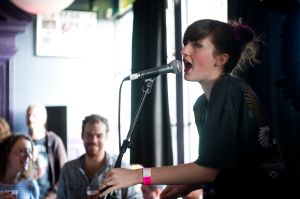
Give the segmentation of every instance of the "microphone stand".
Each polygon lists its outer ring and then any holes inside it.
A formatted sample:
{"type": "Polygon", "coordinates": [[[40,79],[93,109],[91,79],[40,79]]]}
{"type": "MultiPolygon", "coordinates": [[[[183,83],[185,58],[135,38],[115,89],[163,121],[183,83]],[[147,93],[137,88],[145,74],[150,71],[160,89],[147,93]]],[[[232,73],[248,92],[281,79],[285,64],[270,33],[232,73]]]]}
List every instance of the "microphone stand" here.
{"type": "MultiPolygon", "coordinates": [[[[137,122],[138,119],[141,112],[141,110],[147,95],[150,93],[151,93],[152,86],[154,81],[155,81],[156,77],[153,78],[145,80],[145,84],[142,89],[143,93],[141,100],[137,108],[137,110],[135,114],[128,133],[126,138],[123,142],[120,148],[120,152],[116,161],[114,168],[120,168],[121,166],[123,155],[125,154],[126,150],[132,146],[131,143],[130,139],[137,122]]],[[[116,198],[118,198],[110,193],[106,196],[105,195],[105,199],[110,199],[111,197],[116,198]]],[[[110,187],[104,188],[105,189],[101,191],[103,191],[110,187]]]]}

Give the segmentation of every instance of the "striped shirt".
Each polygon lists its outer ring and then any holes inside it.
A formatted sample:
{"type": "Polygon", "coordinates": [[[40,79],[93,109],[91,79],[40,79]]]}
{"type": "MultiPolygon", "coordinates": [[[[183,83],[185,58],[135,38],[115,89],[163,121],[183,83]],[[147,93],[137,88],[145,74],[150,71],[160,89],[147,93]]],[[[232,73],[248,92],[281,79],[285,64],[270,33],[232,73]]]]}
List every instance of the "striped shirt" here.
{"type": "Polygon", "coordinates": [[[0,192],[3,191],[8,191],[17,190],[17,199],[38,199],[40,193],[38,185],[36,181],[36,180],[29,179],[25,179],[16,184],[6,184],[0,183],[0,192]]]}

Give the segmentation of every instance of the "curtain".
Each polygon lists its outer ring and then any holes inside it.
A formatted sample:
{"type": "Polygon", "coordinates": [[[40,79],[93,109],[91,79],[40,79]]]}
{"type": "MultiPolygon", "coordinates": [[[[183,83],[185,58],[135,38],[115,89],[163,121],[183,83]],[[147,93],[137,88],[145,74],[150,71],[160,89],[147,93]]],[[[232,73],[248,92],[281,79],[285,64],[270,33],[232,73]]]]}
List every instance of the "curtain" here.
{"type": "Polygon", "coordinates": [[[300,183],[300,130],[300,114],[299,109],[300,105],[299,98],[299,71],[300,62],[299,57],[300,51],[299,47],[300,17],[300,4],[293,0],[283,1],[261,1],[257,0],[253,1],[249,0],[246,1],[228,0],[228,13],[229,19],[237,19],[241,17],[246,25],[250,25],[262,39],[264,43],[260,46],[259,59],[262,62],[254,68],[244,77],[251,85],[259,97],[267,112],[271,119],[275,135],[290,178],[291,183],[289,192],[286,198],[300,198],[300,194],[296,197],[291,195],[299,194],[297,185],[300,183]]]}
{"type": "MultiPolygon", "coordinates": [[[[131,158],[130,162],[133,164],[141,164],[145,167],[156,166],[169,165],[173,164],[171,134],[169,112],[168,102],[167,81],[166,75],[161,75],[156,78],[150,93],[146,98],[132,135],[131,140],[131,158]]],[[[134,17],[133,26],[132,59],[132,73],[162,65],[167,63],[166,38],[166,24],[165,9],[166,5],[164,0],[136,0],[133,6],[134,17]]],[[[142,90],[145,85],[143,78],[132,82],[131,100],[132,114],[132,121],[135,115],[143,93],[142,90]]]]}

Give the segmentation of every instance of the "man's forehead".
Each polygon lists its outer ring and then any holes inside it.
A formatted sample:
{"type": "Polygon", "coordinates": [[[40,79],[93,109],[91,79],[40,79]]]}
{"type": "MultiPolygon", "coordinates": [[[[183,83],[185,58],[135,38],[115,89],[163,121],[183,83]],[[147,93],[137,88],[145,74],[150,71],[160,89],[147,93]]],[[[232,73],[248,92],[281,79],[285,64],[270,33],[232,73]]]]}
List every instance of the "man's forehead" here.
{"type": "Polygon", "coordinates": [[[104,123],[103,125],[103,123],[99,121],[100,122],[90,122],[85,125],[84,129],[85,131],[89,130],[87,129],[92,127],[94,129],[98,130],[99,132],[102,131],[106,131],[106,127],[104,123]]]}

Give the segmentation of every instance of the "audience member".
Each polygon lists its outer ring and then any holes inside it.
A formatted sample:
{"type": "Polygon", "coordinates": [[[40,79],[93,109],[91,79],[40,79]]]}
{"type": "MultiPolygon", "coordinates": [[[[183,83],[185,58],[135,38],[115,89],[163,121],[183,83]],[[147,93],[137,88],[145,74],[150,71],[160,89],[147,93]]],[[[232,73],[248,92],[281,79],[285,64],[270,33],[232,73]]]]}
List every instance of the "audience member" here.
{"type": "Polygon", "coordinates": [[[6,137],[10,135],[11,133],[10,125],[9,124],[4,118],[0,117],[0,142],[6,137]]]}
{"type": "Polygon", "coordinates": [[[0,144],[0,163],[0,198],[3,199],[17,198],[20,199],[39,199],[39,188],[36,180],[29,178],[31,171],[28,171],[32,163],[33,151],[33,144],[32,140],[28,136],[21,134],[17,135],[11,135],[5,138],[0,144]]]}
{"type": "MultiPolygon", "coordinates": [[[[87,192],[94,194],[95,199],[97,196],[98,188],[101,183],[105,172],[113,167],[116,161],[117,157],[111,155],[105,151],[105,145],[107,140],[109,129],[108,120],[100,115],[93,114],[85,117],[82,123],[81,135],[86,152],[77,159],[67,162],[64,166],[59,181],[58,190],[57,195],[59,199],[80,199],[87,198],[87,192]]],[[[131,188],[116,191],[116,196],[121,199],[134,199],[142,198],[141,190],[137,187],[129,187],[131,188]]],[[[130,168],[129,163],[128,165],[123,162],[122,167],[130,168]]]]}
{"type": "Polygon", "coordinates": [[[40,199],[52,199],[56,198],[56,193],[58,180],[60,173],[60,171],[67,160],[67,156],[65,148],[62,141],[60,137],[53,132],[46,130],[47,112],[45,106],[40,103],[34,103],[29,106],[27,110],[27,124],[30,135],[34,143],[34,152],[35,166],[37,171],[36,176],[40,189],[40,199]]]}

